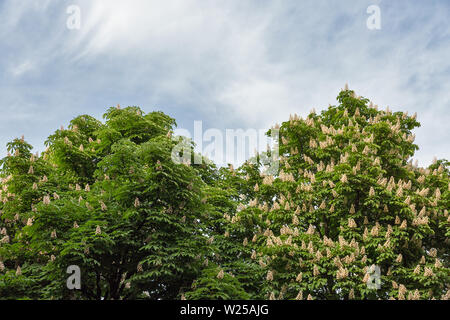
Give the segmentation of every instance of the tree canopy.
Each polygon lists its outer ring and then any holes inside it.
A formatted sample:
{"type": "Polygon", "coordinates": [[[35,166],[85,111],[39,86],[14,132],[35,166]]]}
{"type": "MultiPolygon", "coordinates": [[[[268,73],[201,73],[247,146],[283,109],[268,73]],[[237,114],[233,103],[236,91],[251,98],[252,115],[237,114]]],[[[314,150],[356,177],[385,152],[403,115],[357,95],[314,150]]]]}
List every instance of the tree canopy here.
{"type": "MultiPolygon", "coordinates": [[[[427,168],[420,167],[411,160],[418,147],[414,142],[413,129],[419,126],[415,115],[380,109],[346,87],[337,97],[338,105],[330,106],[319,114],[313,111],[304,119],[296,115],[269,130],[279,130],[279,172],[264,173],[261,154],[251,159],[238,168],[216,166],[209,161],[177,163],[172,158],[173,151],[183,138],[174,136],[175,120],[161,112],[145,113],[137,107],[107,109],[103,122],[85,114],[73,119],[66,130],[62,127],[47,139],[45,153],[32,154],[32,146],[23,139],[15,139],[7,145],[8,155],[0,161],[0,298],[5,299],[445,299],[450,298],[449,240],[450,232],[450,164],[446,159],[437,160],[427,168]],[[69,265],[77,265],[81,271],[81,290],[70,290],[66,285],[69,265]]],[[[188,143],[193,158],[195,154],[193,143],[188,143]]]]}

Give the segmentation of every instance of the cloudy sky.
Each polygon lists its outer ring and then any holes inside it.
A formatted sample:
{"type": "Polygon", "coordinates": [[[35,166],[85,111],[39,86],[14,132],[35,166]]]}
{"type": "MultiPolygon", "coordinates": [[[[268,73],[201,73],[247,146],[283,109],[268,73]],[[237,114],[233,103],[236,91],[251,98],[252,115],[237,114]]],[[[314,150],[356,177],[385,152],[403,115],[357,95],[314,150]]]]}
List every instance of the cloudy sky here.
{"type": "Polygon", "coordinates": [[[194,120],[203,120],[203,128],[243,128],[266,129],[276,122],[285,121],[294,111],[304,117],[313,107],[320,111],[332,103],[347,81],[351,89],[382,107],[388,106],[395,111],[417,112],[422,127],[415,131],[420,150],[416,154],[420,166],[428,165],[434,157],[450,159],[450,2],[446,0],[411,1],[353,0],[339,1],[301,0],[202,0],[70,0],[0,0],[0,154],[5,155],[7,142],[22,135],[39,151],[43,151],[43,142],[48,135],[80,114],[91,114],[99,119],[108,107],[118,105],[138,105],[146,112],[161,110],[176,118],[179,126],[192,131],[194,120]],[[381,30],[369,30],[366,23],[370,15],[366,9],[371,5],[380,6],[381,30]],[[81,14],[80,29],[69,29],[67,7],[77,5],[81,14]]]}

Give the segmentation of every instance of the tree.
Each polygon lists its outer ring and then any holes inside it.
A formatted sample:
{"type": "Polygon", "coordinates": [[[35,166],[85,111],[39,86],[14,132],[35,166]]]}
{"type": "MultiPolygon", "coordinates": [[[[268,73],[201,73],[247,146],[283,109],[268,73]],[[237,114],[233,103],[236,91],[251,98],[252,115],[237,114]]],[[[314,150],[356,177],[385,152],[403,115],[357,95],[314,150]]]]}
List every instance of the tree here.
{"type": "MultiPolygon", "coordinates": [[[[305,120],[295,115],[281,125],[273,127],[280,130],[280,172],[273,176],[260,173],[260,165],[253,166],[248,163],[238,170],[235,179],[240,194],[239,207],[232,216],[226,216],[231,223],[228,239],[237,244],[244,238],[252,239],[245,248],[239,248],[234,256],[245,257],[247,263],[257,260],[260,268],[257,280],[250,278],[247,271],[232,263],[229,271],[244,281],[241,286],[248,288],[253,298],[262,292],[267,299],[449,299],[449,250],[450,218],[448,214],[450,191],[448,162],[442,159],[425,169],[413,165],[410,159],[418,148],[414,143],[413,129],[419,125],[414,116],[401,112],[381,111],[366,99],[345,88],[338,96],[339,105],[330,107],[319,115],[313,110],[305,120]],[[256,169],[252,174],[247,171],[251,168],[256,169]]],[[[226,184],[234,185],[229,179],[226,184]]]]}
{"type": "Polygon", "coordinates": [[[251,192],[249,183],[242,176],[246,177],[247,172],[259,180],[258,166],[246,165],[235,171],[233,167],[219,169],[214,176],[214,180],[210,184],[205,191],[205,202],[208,207],[208,216],[205,222],[206,232],[209,236],[209,243],[208,254],[204,261],[202,275],[193,282],[191,288],[187,288],[186,298],[191,299],[263,299],[259,289],[262,284],[262,269],[252,257],[255,251],[251,249],[252,234],[258,230],[260,223],[255,216],[250,216],[246,219],[235,214],[250,200],[245,195],[251,192]]]}
{"type": "Polygon", "coordinates": [[[175,120],[159,112],[144,114],[138,107],[110,108],[105,115],[105,124],[87,115],[74,118],[67,130],[57,130],[47,141],[48,148],[41,156],[31,154],[32,147],[22,139],[16,139],[7,145],[9,154],[1,161],[0,222],[0,296],[10,299],[70,298],[75,299],[388,299],[450,299],[449,239],[450,233],[450,162],[441,158],[427,168],[418,167],[411,159],[418,148],[414,143],[413,129],[419,126],[415,115],[380,109],[347,88],[338,94],[338,106],[332,106],[318,114],[314,110],[304,119],[296,115],[268,131],[279,130],[279,172],[263,171],[265,159],[278,154],[275,149],[251,159],[238,168],[218,168],[206,160],[200,165],[190,165],[202,155],[193,154],[193,141],[171,136],[175,120]],[[65,285],[70,264],[81,267],[82,290],[68,290],[65,285]],[[187,150],[189,155],[180,163],[173,159],[187,150]]]}
{"type": "Polygon", "coordinates": [[[152,298],[172,299],[179,296],[179,289],[197,277],[207,237],[201,232],[202,216],[204,212],[201,193],[204,183],[201,172],[207,170],[206,165],[197,168],[184,164],[175,164],[171,158],[172,149],[178,142],[170,137],[175,121],[162,113],[155,112],[144,115],[139,108],[129,107],[124,109],[112,108],[104,115],[105,124],[87,115],[73,119],[68,130],[57,130],[47,141],[48,148],[42,156],[30,155],[31,146],[23,140],[16,140],[8,145],[8,151],[14,154],[2,159],[2,214],[0,226],[4,235],[0,249],[1,264],[0,285],[1,296],[8,298],[42,298],[121,299],[152,298]],[[82,286],[80,291],[67,289],[66,280],[69,276],[66,271],[71,264],[81,268],[82,286]],[[21,269],[20,275],[15,271],[21,269]]]}

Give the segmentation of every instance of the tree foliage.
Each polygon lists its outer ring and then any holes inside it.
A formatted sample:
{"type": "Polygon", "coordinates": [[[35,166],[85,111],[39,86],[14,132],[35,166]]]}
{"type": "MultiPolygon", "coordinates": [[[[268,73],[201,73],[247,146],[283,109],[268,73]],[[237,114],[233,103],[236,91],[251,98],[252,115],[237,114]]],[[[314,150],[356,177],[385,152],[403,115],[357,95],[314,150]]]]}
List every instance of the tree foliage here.
{"type": "Polygon", "coordinates": [[[0,227],[0,297],[10,299],[329,299],[446,299],[450,297],[449,241],[450,231],[450,162],[439,159],[425,169],[414,165],[411,159],[418,147],[414,142],[413,129],[419,126],[415,116],[406,113],[383,110],[346,88],[339,93],[337,106],[330,106],[319,114],[313,111],[304,119],[296,115],[270,130],[279,130],[279,172],[272,175],[264,172],[260,154],[238,168],[217,168],[207,160],[200,165],[173,162],[172,153],[181,138],[172,136],[175,120],[160,112],[145,114],[137,107],[110,108],[104,116],[104,123],[86,115],[76,117],[65,131],[63,127],[48,138],[46,151],[41,155],[31,153],[32,147],[22,139],[15,139],[7,145],[9,155],[1,160],[0,227]],[[68,265],[78,265],[82,272],[82,290],[69,290],[66,286],[68,265]],[[372,281],[374,268],[380,271],[379,280],[372,281]]]}

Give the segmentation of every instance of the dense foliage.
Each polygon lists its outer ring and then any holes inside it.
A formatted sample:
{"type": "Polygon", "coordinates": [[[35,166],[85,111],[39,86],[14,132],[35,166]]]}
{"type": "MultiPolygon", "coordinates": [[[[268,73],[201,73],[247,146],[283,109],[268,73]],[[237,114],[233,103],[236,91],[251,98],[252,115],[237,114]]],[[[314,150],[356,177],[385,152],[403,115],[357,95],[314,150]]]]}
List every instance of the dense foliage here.
{"type": "Polygon", "coordinates": [[[86,115],[75,118],[66,130],[62,128],[48,138],[46,151],[40,155],[31,153],[32,147],[21,138],[8,143],[8,156],[1,160],[0,223],[0,298],[7,299],[445,299],[450,298],[449,240],[450,232],[450,162],[438,159],[428,168],[419,167],[410,160],[418,146],[414,144],[413,129],[419,125],[415,117],[402,112],[384,111],[346,88],[338,94],[338,106],[330,106],[319,114],[313,111],[304,119],[296,115],[270,130],[280,130],[279,171],[273,174],[264,173],[260,155],[238,168],[218,168],[206,160],[199,166],[193,161],[173,162],[173,149],[183,138],[171,136],[176,122],[161,112],[143,113],[138,107],[110,108],[104,116],[104,123],[86,115]],[[69,290],[66,285],[69,265],[78,265],[81,271],[81,290],[69,290]]]}

